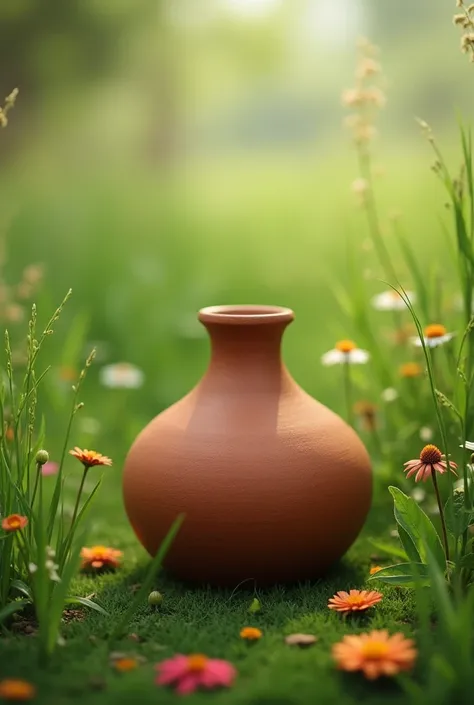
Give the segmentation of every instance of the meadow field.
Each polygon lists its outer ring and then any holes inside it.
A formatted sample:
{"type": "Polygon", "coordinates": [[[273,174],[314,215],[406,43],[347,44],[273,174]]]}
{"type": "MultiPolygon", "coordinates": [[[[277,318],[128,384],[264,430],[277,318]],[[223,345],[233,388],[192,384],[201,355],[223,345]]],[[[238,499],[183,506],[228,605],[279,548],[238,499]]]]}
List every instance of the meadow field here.
{"type": "MultiPolygon", "coordinates": [[[[470,495],[474,433],[473,375],[474,189],[468,108],[460,118],[450,92],[471,104],[459,88],[460,74],[445,77],[446,99],[429,103],[439,88],[416,93],[403,72],[395,41],[389,53],[395,99],[376,139],[370,138],[370,185],[362,173],[350,132],[343,127],[341,63],[336,81],[324,75],[319,84],[332,109],[321,113],[321,137],[263,148],[209,147],[197,140],[168,162],[147,161],[126,136],[133,100],[132,92],[120,129],[120,96],[98,103],[90,124],[77,109],[87,92],[61,99],[59,80],[29,132],[21,115],[22,140],[9,151],[8,136],[23,97],[21,90],[0,137],[6,145],[0,176],[3,217],[0,226],[0,317],[8,338],[2,357],[2,436],[0,444],[0,543],[0,698],[63,705],[86,699],[92,705],[179,702],[174,690],[154,685],[154,665],[177,654],[201,654],[231,662],[239,673],[231,689],[189,694],[188,702],[236,705],[281,705],[430,702],[436,705],[471,702],[474,610],[473,505],[470,495]],[[291,374],[308,393],[352,423],[371,455],[374,485],[372,509],[362,533],[342,561],[317,582],[262,590],[250,584],[227,590],[181,584],[162,571],[150,578],[150,558],[135,537],[124,511],[121,483],[125,456],[138,433],[152,418],[185,395],[201,379],[209,359],[209,340],[196,315],[202,307],[226,304],[266,304],[292,308],[296,317],[284,336],[283,358],[291,374]],[[374,680],[336,670],[332,649],[344,636],[384,629],[414,640],[413,672],[374,680]],[[60,579],[75,561],[71,532],[77,518],[76,496],[89,496],[102,481],[85,516],[87,546],[109,547],[124,554],[111,572],[70,573],[70,593],[95,602],[108,614],[58,600],[60,579]],[[60,636],[51,640],[33,576],[46,555],[41,512],[52,511],[58,564],[44,580],[60,636]],[[327,607],[337,591],[381,589],[381,603],[361,614],[340,615],[327,607]],[[367,364],[350,365],[351,391],[344,387],[343,365],[323,365],[323,355],[347,340],[370,355],[367,364]],[[39,335],[69,290],[73,290],[36,357],[27,340],[29,321],[37,314],[39,335]],[[440,462],[428,461],[434,485],[404,475],[404,464],[434,447],[440,462]],[[26,561],[21,543],[9,553],[18,528],[8,528],[8,508],[40,531],[26,529],[32,553],[26,561]],[[72,448],[93,449],[113,461],[78,473],[77,460],[66,452],[72,448]],[[294,632],[315,635],[316,643],[307,649],[288,646],[284,638],[294,632]],[[404,305],[380,306],[377,297],[395,287],[404,305]],[[32,353],[39,375],[48,368],[35,397],[30,390],[32,353]],[[260,629],[264,635],[253,645],[238,637],[246,625],[260,629]],[[53,468],[49,477],[33,454],[41,443],[53,468]],[[76,398],[74,388],[92,350],[96,353],[76,398]],[[4,683],[15,678],[31,684],[31,690],[8,691],[4,683]],[[15,426],[15,411],[26,388],[25,420],[15,426]],[[14,603],[32,592],[34,598],[23,616],[14,603]],[[154,608],[146,599],[151,589],[162,593],[163,601],[154,608]],[[458,469],[458,476],[435,477],[446,472],[445,457],[458,469]],[[387,487],[402,489],[408,518],[401,519],[400,496],[387,487]],[[435,135],[414,118],[420,106],[435,135]],[[132,384],[121,383],[123,369],[132,373],[132,384]],[[109,134],[106,128],[109,113],[116,117],[109,134]],[[117,634],[112,629],[131,610],[117,634]],[[432,350],[433,337],[443,347],[432,350]]],[[[438,25],[421,38],[416,62],[408,47],[404,58],[413,64],[413,87],[429,38],[443,37],[443,56],[449,43],[438,25]]],[[[346,106],[360,108],[360,96],[346,98],[346,106]]]]}

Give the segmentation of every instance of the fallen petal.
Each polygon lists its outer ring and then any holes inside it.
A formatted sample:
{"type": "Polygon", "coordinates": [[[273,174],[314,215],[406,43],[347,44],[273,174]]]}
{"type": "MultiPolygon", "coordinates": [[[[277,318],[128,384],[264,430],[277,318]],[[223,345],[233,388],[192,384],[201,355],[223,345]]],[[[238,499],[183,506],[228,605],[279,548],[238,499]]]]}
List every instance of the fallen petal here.
{"type": "Polygon", "coordinates": [[[308,634],[297,633],[285,637],[285,643],[291,646],[295,645],[296,646],[304,647],[312,645],[318,641],[318,637],[314,635],[308,634]]]}

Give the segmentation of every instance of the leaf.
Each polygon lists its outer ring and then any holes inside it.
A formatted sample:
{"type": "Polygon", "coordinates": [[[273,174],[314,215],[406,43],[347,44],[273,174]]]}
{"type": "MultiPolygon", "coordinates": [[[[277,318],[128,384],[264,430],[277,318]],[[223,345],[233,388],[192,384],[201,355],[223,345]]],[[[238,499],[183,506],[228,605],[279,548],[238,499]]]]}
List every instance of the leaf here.
{"type": "Polygon", "coordinates": [[[468,553],[470,554],[466,554],[460,559],[459,563],[459,567],[464,568],[470,570],[474,570],[474,553],[468,553]]]}
{"type": "Polygon", "coordinates": [[[0,612],[0,624],[5,621],[6,618],[13,614],[22,610],[26,605],[30,604],[30,600],[25,600],[18,600],[8,603],[0,612]]]}
{"type": "Polygon", "coordinates": [[[406,495],[396,487],[390,486],[389,490],[394,500],[394,513],[396,521],[406,532],[411,539],[420,557],[422,563],[426,564],[428,561],[428,556],[431,555],[444,575],[446,568],[446,560],[443,548],[437,532],[434,526],[428,517],[415,501],[406,495]]]}
{"type": "Polygon", "coordinates": [[[452,630],[452,626],[456,620],[456,612],[452,598],[449,591],[445,576],[445,572],[440,569],[429,547],[427,550],[428,558],[427,567],[430,577],[430,581],[433,598],[435,602],[438,616],[441,634],[443,630],[446,636],[452,630]]]}
{"type": "Polygon", "coordinates": [[[70,597],[65,599],[65,604],[75,604],[77,603],[87,607],[96,611],[104,615],[105,616],[109,616],[109,614],[106,610],[96,603],[91,600],[87,598],[78,596],[70,597]]]}
{"type": "Polygon", "coordinates": [[[466,510],[465,503],[464,492],[460,491],[454,491],[445,504],[445,518],[447,530],[457,539],[460,537],[472,522],[472,513],[466,510]]]}
{"type": "Polygon", "coordinates": [[[251,603],[248,609],[249,614],[254,614],[260,611],[261,609],[261,605],[260,601],[256,598],[254,598],[251,603]]]}
{"type": "Polygon", "coordinates": [[[431,319],[429,305],[429,296],[426,285],[426,279],[419,266],[415,255],[411,247],[408,242],[396,226],[396,236],[403,253],[404,258],[412,275],[416,288],[420,303],[420,306],[424,316],[427,320],[431,319]]]}
{"type": "Polygon", "coordinates": [[[73,526],[71,526],[70,530],[60,549],[60,560],[59,562],[61,569],[63,564],[67,559],[68,554],[73,542],[77,530],[79,525],[91,503],[102,482],[102,477],[97,483],[85,501],[77,516],[73,526]]]}
{"type": "Polygon", "coordinates": [[[384,542],[371,540],[370,541],[371,546],[375,549],[382,552],[395,557],[400,558],[406,561],[408,557],[406,552],[403,549],[384,542]]]}
{"type": "Polygon", "coordinates": [[[11,583],[11,588],[16,590],[24,595],[31,600],[33,599],[33,596],[30,588],[27,584],[20,580],[13,580],[11,583]]]}
{"type": "Polygon", "coordinates": [[[386,567],[379,570],[367,580],[370,582],[378,580],[387,584],[398,585],[408,587],[413,587],[417,584],[424,586],[429,585],[430,576],[427,565],[420,563],[416,563],[410,562],[386,567]]]}
{"type": "Polygon", "coordinates": [[[112,642],[122,632],[138,609],[140,605],[144,603],[145,599],[149,592],[155,576],[161,567],[162,563],[172,544],[185,518],[185,514],[180,514],[175,520],[169,530],[152,561],[147,574],[140,588],[136,594],[131,604],[116,624],[109,637],[109,642],[112,642]]]}
{"type": "Polygon", "coordinates": [[[406,552],[409,561],[417,562],[421,562],[420,555],[411,537],[400,524],[398,527],[398,532],[400,540],[406,552]]]}
{"type": "Polygon", "coordinates": [[[56,584],[50,598],[47,614],[48,621],[47,628],[46,649],[48,654],[52,653],[56,645],[63,611],[67,598],[67,594],[71,581],[78,572],[80,561],[80,551],[85,542],[85,532],[83,531],[71,549],[68,559],[65,563],[61,576],[61,582],[56,584]]]}

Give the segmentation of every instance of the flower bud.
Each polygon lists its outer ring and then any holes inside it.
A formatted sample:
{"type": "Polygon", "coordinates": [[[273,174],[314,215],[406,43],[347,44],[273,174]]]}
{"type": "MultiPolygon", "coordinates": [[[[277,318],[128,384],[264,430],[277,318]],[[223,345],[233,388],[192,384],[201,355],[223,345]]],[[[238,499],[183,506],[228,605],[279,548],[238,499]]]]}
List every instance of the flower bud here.
{"type": "Polygon", "coordinates": [[[42,449],[39,449],[36,455],[36,463],[41,466],[45,464],[49,461],[49,454],[46,450],[42,449]]]}

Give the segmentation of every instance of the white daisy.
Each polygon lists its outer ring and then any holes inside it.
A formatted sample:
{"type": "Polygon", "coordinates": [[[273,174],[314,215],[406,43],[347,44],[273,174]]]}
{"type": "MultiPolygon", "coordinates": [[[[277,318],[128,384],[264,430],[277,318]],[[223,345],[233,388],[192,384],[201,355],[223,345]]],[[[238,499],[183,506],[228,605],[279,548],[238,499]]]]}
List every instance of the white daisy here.
{"type": "MultiPolygon", "coordinates": [[[[403,298],[395,290],[388,290],[390,291],[385,291],[376,295],[371,299],[373,307],[377,310],[382,311],[388,311],[403,310],[407,308],[403,298]]],[[[410,303],[414,303],[416,300],[416,296],[414,292],[408,292],[405,293],[410,303]]]]}
{"type": "MultiPolygon", "coordinates": [[[[424,330],[424,338],[423,338],[425,346],[433,348],[448,342],[457,334],[454,332],[448,333],[446,328],[440,324],[430,324],[424,330]]],[[[422,347],[422,341],[419,336],[411,338],[411,343],[418,347],[422,347]]]]}
{"type": "Polygon", "coordinates": [[[411,493],[410,493],[412,498],[417,502],[421,502],[425,499],[426,495],[426,491],[422,488],[421,487],[417,487],[413,489],[411,493]]]}
{"type": "Polygon", "coordinates": [[[421,428],[420,427],[419,435],[420,439],[425,442],[428,442],[432,440],[433,436],[433,430],[429,427],[425,426],[421,428]]]}
{"type": "Polygon", "coordinates": [[[349,340],[344,340],[337,342],[335,348],[325,353],[321,358],[322,364],[328,366],[347,363],[350,364],[364,364],[370,359],[370,354],[366,351],[358,348],[354,342],[349,340]]]}
{"type": "Polygon", "coordinates": [[[387,403],[390,403],[396,400],[399,396],[399,394],[396,389],[392,388],[386,388],[386,389],[382,391],[381,396],[383,400],[387,403]]]}
{"type": "Polygon", "coordinates": [[[61,578],[57,572],[59,565],[54,563],[54,561],[50,559],[49,559],[45,561],[45,566],[47,570],[50,580],[54,582],[61,582],[61,578]]]}
{"type": "Polygon", "coordinates": [[[119,388],[136,389],[142,386],[144,379],[144,373],[137,367],[131,363],[124,362],[113,364],[102,367],[100,371],[100,380],[103,385],[110,388],[119,388]]]}

